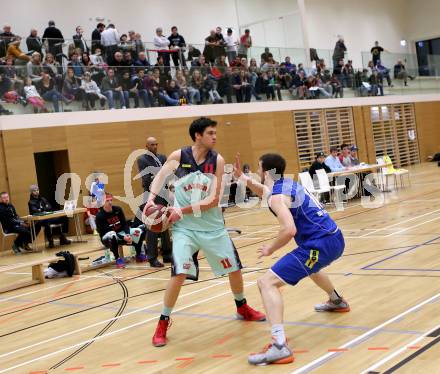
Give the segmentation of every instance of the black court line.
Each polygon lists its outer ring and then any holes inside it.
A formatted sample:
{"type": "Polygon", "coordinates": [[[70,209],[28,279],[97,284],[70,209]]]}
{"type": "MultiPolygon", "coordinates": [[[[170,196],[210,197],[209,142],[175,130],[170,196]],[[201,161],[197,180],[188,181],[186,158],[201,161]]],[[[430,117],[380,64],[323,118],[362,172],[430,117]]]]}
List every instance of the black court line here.
{"type": "Polygon", "coordinates": [[[440,336],[440,328],[438,328],[438,329],[432,332],[428,335],[426,336],[430,337],[435,338],[439,336],[440,336]]]}
{"type": "Polygon", "coordinates": [[[412,354],[401,361],[389,369],[382,373],[385,374],[389,374],[393,373],[409,362],[411,361],[423,353],[431,348],[435,345],[440,342],[440,336],[438,336],[438,337],[412,354]]]}

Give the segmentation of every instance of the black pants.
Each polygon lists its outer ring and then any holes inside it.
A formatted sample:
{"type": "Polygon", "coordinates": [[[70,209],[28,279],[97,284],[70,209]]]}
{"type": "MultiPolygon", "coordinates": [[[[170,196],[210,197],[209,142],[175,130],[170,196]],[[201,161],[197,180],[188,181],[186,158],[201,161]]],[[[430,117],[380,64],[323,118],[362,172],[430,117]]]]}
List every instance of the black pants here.
{"type": "Polygon", "coordinates": [[[171,53],[171,56],[175,67],[178,68],[179,68],[180,63],[182,67],[186,67],[186,63],[185,58],[183,52],[179,51],[171,53]]]}
{"type": "Polygon", "coordinates": [[[27,244],[31,243],[32,240],[30,228],[22,226],[17,225],[12,228],[12,229],[7,231],[7,233],[17,233],[18,235],[14,243],[16,246],[21,247],[25,246],[27,244]]]}
{"type": "Polygon", "coordinates": [[[44,231],[46,239],[49,241],[53,240],[53,233],[50,228],[50,225],[60,224],[62,225],[61,232],[59,231],[58,230],[57,234],[62,235],[68,232],[68,218],[66,217],[61,217],[57,218],[54,218],[41,221],[37,222],[35,226],[37,236],[41,229],[41,227],[44,227],[44,231]]]}
{"type": "Polygon", "coordinates": [[[151,231],[147,230],[147,259],[150,261],[156,259],[158,256],[158,238],[160,237],[162,246],[161,251],[163,257],[171,257],[172,247],[170,238],[169,231],[167,230],[161,233],[155,233],[151,231]]]}
{"type": "MultiPolygon", "coordinates": [[[[102,240],[103,245],[107,248],[111,250],[115,257],[115,259],[116,259],[120,258],[118,249],[119,245],[126,245],[126,243],[124,239],[122,234],[116,234],[110,238],[102,240]]],[[[145,231],[142,231],[139,240],[137,244],[133,242],[132,244],[136,251],[136,255],[139,256],[141,253],[142,245],[144,241],[145,237],[145,231]]]]}

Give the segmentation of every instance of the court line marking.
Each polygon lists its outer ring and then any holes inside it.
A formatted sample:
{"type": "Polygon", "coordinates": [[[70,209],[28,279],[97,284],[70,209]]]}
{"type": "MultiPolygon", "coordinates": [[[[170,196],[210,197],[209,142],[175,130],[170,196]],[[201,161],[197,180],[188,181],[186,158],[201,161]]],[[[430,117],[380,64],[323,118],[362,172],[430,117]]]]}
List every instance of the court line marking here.
{"type": "MultiPolygon", "coordinates": [[[[401,313],[384,322],[373,328],[361,335],[339,346],[338,349],[342,349],[349,348],[359,342],[366,339],[375,334],[384,327],[394,322],[412,312],[420,308],[436,299],[440,297],[440,293],[437,294],[423,301],[401,313]]],[[[291,374],[296,374],[307,373],[319,367],[334,357],[335,355],[339,357],[338,352],[330,352],[316,359],[304,366],[292,372],[291,374]]]]}
{"type": "MultiPolygon", "coordinates": [[[[371,232],[372,233],[385,230],[389,228],[397,226],[403,223],[406,223],[417,219],[425,216],[430,215],[437,212],[440,212],[440,209],[439,209],[414,217],[398,222],[395,223],[391,225],[389,225],[371,232]]],[[[366,237],[371,233],[367,233],[365,234],[360,236],[360,238],[365,237],[366,237]]]]}
{"type": "Polygon", "coordinates": [[[392,233],[384,236],[386,238],[400,233],[403,232],[410,230],[425,224],[436,220],[440,219],[440,216],[437,217],[430,220],[425,221],[416,225],[405,228],[392,233]]]}
{"type": "MultiPolygon", "coordinates": [[[[146,319],[113,331],[94,338],[85,340],[81,342],[49,353],[15,365],[1,370],[0,373],[4,373],[18,368],[29,364],[34,362],[39,361],[58,354],[81,346],[88,343],[100,340],[106,337],[112,336],[116,334],[130,329],[134,327],[140,326],[157,319],[157,316],[146,319]]],[[[182,307],[175,310],[177,312],[181,311],[223,296],[232,292],[229,290],[227,291],[182,307]]],[[[27,347],[23,347],[17,350],[1,355],[0,357],[6,356],[21,350],[28,349],[34,346],[39,345],[43,342],[32,345],[27,347]]],[[[49,340],[55,340],[59,338],[68,335],[66,334],[60,336],[49,339],[44,342],[46,342],[49,340]]],[[[115,320],[123,316],[119,316],[118,318],[113,318],[109,320],[98,323],[99,324],[107,322],[111,320],[115,320]]],[[[68,334],[70,334],[85,329],[83,328],[72,332],[68,334]]],[[[130,314],[134,314],[132,313],[128,313],[124,315],[130,314]]],[[[163,303],[160,301],[159,305],[163,303]]],[[[248,285],[244,285],[245,288],[248,285]]],[[[209,286],[209,288],[214,286],[209,286]]]]}
{"type": "MultiPolygon", "coordinates": [[[[163,305],[162,299],[160,302],[144,307],[136,309],[131,312],[123,314],[122,315],[98,322],[91,325],[85,326],[79,329],[68,332],[64,334],[47,339],[33,344],[28,346],[19,348],[13,351],[8,352],[0,355],[0,358],[6,357],[18,352],[35,347],[36,346],[50,342],[88,329],[94,327],[107,323],[111,321],[120,319],[131,315],[137,313],[144,311],[156,306],[163,305]]],[[[186,297],[223,284],[229,281],[220,281],[223,283],[218,283],[207,286],[200,289],[183,294],[178,297],[186,297]]],[[[244,287],[255,284],[257,282],[244,282],[244,287]]],[[[243,277],[253,273],[248,273],[243,273],[243,277]]],[[[177,311],[181,309],[176,309],[177,311]]]]}
{"type": "Polygon", "coordinates": [[[431,333],[437,329],[440,328],[440,325],[437,325],[437,326],[410,342],[410,343],[406,344],[400,348],[396,351],[387,356],[361,372],[361,374],[366,374],[370,371],[372,371],[381,366],[385,363],[404,352],[408,352],[406,351],[416,344],[422,340],[431,333]]]}

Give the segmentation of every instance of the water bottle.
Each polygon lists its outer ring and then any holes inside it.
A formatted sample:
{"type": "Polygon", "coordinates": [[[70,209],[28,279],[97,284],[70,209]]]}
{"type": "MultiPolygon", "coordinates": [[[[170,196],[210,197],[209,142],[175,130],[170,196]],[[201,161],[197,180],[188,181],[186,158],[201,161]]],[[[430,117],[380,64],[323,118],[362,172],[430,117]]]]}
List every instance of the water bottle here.
{"type": "Polygon", "coordinates": [[[131,257],[134,257],[132,258],[136,257],[136,250],[134,246],[132,244],[130,247],[130,251],[131,257]]]}
{"type": "Polygon", "coordinates": [[[111,260],[111,253],[109,249],[105,249],[104,253],[105,259],[106,262],[110,262],[111,260]]]}

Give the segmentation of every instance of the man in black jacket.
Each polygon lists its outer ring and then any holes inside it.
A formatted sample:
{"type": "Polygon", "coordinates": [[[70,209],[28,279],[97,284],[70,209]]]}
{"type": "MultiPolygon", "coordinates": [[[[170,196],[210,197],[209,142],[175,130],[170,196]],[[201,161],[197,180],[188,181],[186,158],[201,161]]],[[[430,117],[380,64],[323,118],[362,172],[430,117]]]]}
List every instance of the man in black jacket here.
{"type": "Polygon", "coordinates": [[[96,48],[101,48],[99,49],[103,50],[103,47],[101,43],[101,34],[104,30],[105,29],[105,25],[102,23],[98,23],[95,30],[93,31],[91,37],[92,43],[91,50],[92,48],[92,53],[95,53],[96,48]]]}
{"type": "Polygon", "coordinates": [[[77,26],[76,29],[76,34],[72,36],[75,47],[81,49],[82,52],[86,52],[89,53],[89,46],[88,46],[86,41],[83,36],[83,30],[81,26],[77,26]]]}
{"type": "MultiPolygon", "coordinates": [[[[67,239],[64,232],[67,232],[68,226],[68,217],[60,217],[58,218],[53,218],[45,220],[39,221],[36,227],[37,235],[43,225],[45,236],[49,243],[49,248],[54,248],[53,233],[49,225],[59,224],[63,225],[60,234],[60,245],[67,245],[71,244],[71,240],[67,239]]],[[[39,187],[36,185],[31,185],[30,188],[30,199],[28,203],[29,212],[31,215],[40,214],[47,212],[52,212],[53,208],[47,199],[39,195],[39,187]]]]}
{"type": "Polygon", "coordinates": [[[40,53],[41,56],[42,54],[42,42],[41,38],[37,35],[37,30],[35,29],[31,29],[30,34],[26,39],[26,44],[29,52],[32,51],[40,53]]]}
{"type": "Polygon", "coordinates": [[[171,54],[172,59],[175,66],[177,69],[179,66],[179,62],[180,58],[181,60],[182,67],[186,67],[186,63],[184,55],[183,51],[184,53],[186,46],[186,44],[185,39],[178,32],[177,26],[173,26],[171,29],[171,34],[168,38],[169,42],[170,40],[170,46],[169,44],[170,49],[175,49],[178,51],[171,54]]]}
{"type": "MultiPolygon", "coordinates": [[[[148,153],[139,157],[137,161],[139,171],[143,173],[142,180],[142,185],[145,192],[149,192],[151,184],[155,176],[166,161],[166,156],[157,153],[158,143],[154,137],[148,137],[146,146],[148,153]]],[[[152,267],[163,267],[164,265],[157,259],[158,253],[158,238],[161,237],[161,250],[164,262],[171,262],[171,244],[169,231],[167,230],[161,233],[157,233],[147,230],[147,259],[152,267]]],[[[158,196],[155,201],[155,204],[168,205],[168,201],[158,196]]]]}
{"type": "Polygon", "coordinates": [[[13,251],[17,254],[22,252],[24,250],[31,251],[29,244],[32,240],[29,225],[22,220],[17,214],[14,206],[10,202],[10,198],[8,192],[0,192],[0,222],[5,233],[17,233],[18,235],[12,246],[13,251]]]}
{"type": "Polygon", "coordinates": [[[119,245],[133,245],[136,251],[136,262],[146,262],[145,256],[141,252],[143,242],[145,238],[145,231],[142,227],[130,228],[129,227],[123,211],[121,207],[112,205],[112,195],[107,193],[105,199],[104,205],[100,209],[96,217],[96,226],[102,242],[104,246],[112,251],[116,260],[116,265],[119,269],[125,267],[125,263],[124,258],[120,258],[118,250],[119,245]]]}
{"type": "Polygon", "coordinates": [[[45,30],[43,34],[43,42],[47,41],[48,45],[49,52],[52,53],[56,60],[61,64],[62,62],[62,57],[61,55],[63,51],[62,49],[62,45],[64,41],[63,35],[59,29],[55,27],[55,22],[51,20],[48,22],[48,26],[45,30]]]}

